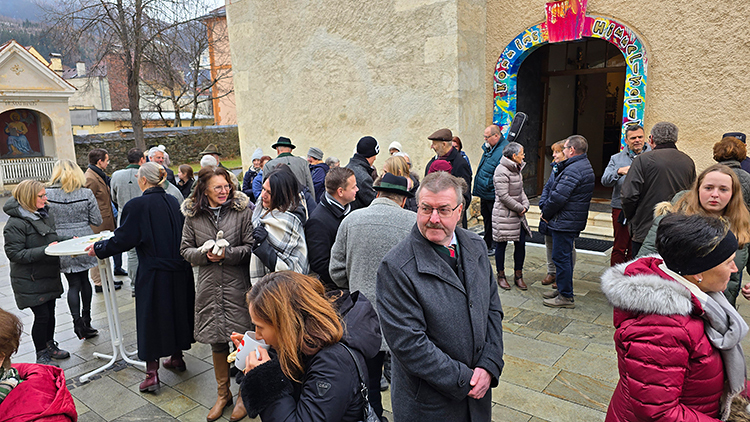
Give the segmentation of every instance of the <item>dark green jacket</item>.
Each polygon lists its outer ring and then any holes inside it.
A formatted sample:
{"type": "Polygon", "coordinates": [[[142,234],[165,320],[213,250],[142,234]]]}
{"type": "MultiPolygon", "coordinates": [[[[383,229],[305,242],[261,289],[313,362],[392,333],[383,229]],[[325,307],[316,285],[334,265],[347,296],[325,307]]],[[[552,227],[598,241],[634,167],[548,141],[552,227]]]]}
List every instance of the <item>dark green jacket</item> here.
{"type": "Polygon", "coordinates": [[[10,216],[4,228],[4,250],[10,262],[11,283],[17,305],[19,309],[36,306],[60,297],[63,291],[60,275],[59,257],[47,256],[43,250],[51,243],[59,240],[53,219],[50,215],[43,217],[22,208],[15,198],[10,198],[3,207],[3,211],[10,216]]]}

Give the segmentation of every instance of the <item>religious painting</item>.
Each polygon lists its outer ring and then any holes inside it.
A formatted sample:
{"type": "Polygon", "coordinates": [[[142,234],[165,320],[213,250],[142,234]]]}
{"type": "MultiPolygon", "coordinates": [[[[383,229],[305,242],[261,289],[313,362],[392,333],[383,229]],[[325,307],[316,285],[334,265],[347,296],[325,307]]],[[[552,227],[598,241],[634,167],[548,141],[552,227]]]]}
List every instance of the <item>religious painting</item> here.
{"type": "Polygon", "coordinates": [[[5,158],[42,156],[40,122],[39,115],[34,111],[26,109],[15,109],[6,112],[0,115],[0,157],[5,158]]]}

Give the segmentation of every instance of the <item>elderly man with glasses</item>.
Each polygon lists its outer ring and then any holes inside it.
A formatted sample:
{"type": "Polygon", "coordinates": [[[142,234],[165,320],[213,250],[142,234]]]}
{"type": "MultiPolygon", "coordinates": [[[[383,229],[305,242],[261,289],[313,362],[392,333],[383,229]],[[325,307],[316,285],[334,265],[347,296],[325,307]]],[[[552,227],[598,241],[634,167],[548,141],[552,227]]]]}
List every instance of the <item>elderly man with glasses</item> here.
{"type": "Polygon", "coordinates": [[[503,368],[502,309],[495,280],[483,239],[471,232],[457,227],[463,208],[463,193],[467,187],[463,180],[440,171],[426,175],[417,193],[417,223],[406,238],[386,254],[378,270],[376,293],[382,332],[394,358],[392,362],[392,407],[395,420],[402,421],[446,420],[453,421],[491,420],[492,395],[489,389],[496,386],[503,368]]]}

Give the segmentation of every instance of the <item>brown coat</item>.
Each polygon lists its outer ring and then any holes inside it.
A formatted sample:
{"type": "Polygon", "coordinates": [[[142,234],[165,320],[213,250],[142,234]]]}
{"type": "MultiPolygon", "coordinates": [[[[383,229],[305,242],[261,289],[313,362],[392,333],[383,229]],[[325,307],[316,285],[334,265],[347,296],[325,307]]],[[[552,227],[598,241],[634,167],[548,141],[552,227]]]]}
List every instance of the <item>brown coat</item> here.
{"type": "Polygon", "coordinates": [[[222,206],[217,224],[213,211],[207,210],[197,213],[193,208],[193,195],[182,202],[181,211],[186,216],[180,249],[182,256],[191,264],[199,267],[197,291],[195,302],[195,329],[194,336],[197,342],[208,344],[224,343],[229,342],[232,331],[242,333],[251,329],[251,322],[244,294],[250,289],[249,264],[252,253],[252,209],[248,208],[249,199],[243,192],[235,191],[234,198],[222,206]],[[225,259],[218,263],[209,262],[205,254],[197,249],[210,239],[215,240],[218,230],[223,230],[225,239],[230,245],[225,250],[225,259]]]}
{"type": "Polygon", "coordinates": [[[521,165],[504,156],[495,170],[493,180],[495,191],[495,200],[492,213],[492,230],[493,240],[498,242],[509,241],[518,241],[520,237],[520,232],[522,225],[529,236],[531,233],[525,215],[518,214],[529,209],[529,201],[524,191],[521,170],[525,164],[521,165]]]}
{"type": "Polygon", "coordinates": [[[110,190],[106,183],[99,175],[89,168],[88,168],[85,173],[86,182],[84,186],[92,191],[97,201],[98,207],[100,211],[103,223],[98,226],[90,226],[95,233],[99,233],[106,230],[114,231],[116,229],[112,206],[112,200],[110,190]]]}

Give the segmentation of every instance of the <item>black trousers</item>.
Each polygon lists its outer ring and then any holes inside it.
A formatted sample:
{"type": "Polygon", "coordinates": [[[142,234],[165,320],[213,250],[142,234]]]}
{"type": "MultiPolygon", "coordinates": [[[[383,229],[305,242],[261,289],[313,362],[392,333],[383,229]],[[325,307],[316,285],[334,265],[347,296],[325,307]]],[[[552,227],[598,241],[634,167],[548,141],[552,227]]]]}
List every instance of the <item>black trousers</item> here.
{"type": "Polygon", "coordinates": [[[380,387],[380,382],[382,373],[382,369],[385,355],[385,351],[381,351],[371,359],[366,360],[367,372],[368,370],[369,383],[368,387],[369,399],[370,404],[378,417],[382,417],[383,411],[382,401],[380,387]]]}
{"type": "Polygon", "coordinates": [[[74,321],[81,316],[81,301],[83,304],[83,315],[90,316],[92,297],[92,288],[88,276],[88,270],[74,273],[65,273],[65,276],[68,281],[69,287],[67,298],[69,308],[74,321]]]}
{"type": "Polygon", "coordinates": [[[31,331],[32,339],[37,353],[46,349],[48,341],[54,339],[55,317],[55,300],[54,299],[30,308],[34,315],[34,319],[31,331]]]}
{"type": "Polygon", "coordinates": [[[484,234],[484,239],[488,250],[492,248],[493,244],[492,233],[492,211],[494,204],[494,200],[488,200],[480,198],[480,212],[483,218],[484,234]]]}

